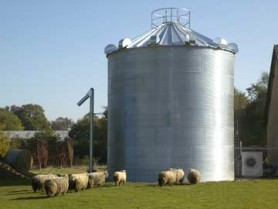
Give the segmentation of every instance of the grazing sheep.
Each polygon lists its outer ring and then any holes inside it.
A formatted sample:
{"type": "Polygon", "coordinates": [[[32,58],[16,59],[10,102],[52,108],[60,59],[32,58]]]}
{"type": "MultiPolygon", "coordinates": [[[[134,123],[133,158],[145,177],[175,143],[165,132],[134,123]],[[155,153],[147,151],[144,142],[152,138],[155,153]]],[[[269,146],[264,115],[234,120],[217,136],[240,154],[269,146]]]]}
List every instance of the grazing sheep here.
{"type": "Polygon", "coordinates": [[[190,184],[194,184],[199,183],[201,179],[201,175],[199,171],[195,169],[189,169],[189,171],[187,177],[188,181],[190,184]]]}
{"type": "Polygon", "coordinates": [[[68,190],[69,184],[68,178],[66,177],[58,177],[51,179],[47,179],[44,183],[44,189],[48,197],[52,197],[57,195],[60,194],[64,195],[68,190]]]}
{"type": "Polygon", "coordinates": [[[177,169],[170,168],[170,171],[174,171],[176,175],[176,179],[175,184],[179,184],[178,183],[182,184],[184,180],[184,170],[179,168],[177,169]]]}
{"type": "Polygon", "coordinates": [[[69,190],[75,190],[77,192],[83,190],[85,190],[88,186],[88,173],[82,173],[80,174],[69,174],[69,190]]]}
{"type": "Polygon", "coordinates": [[[42,190],[40,191],[44,191],[44,182],[48,179],[52,179],[57,177],[57,175],[51,174],[46,175],[41,174],[34,176],[32,179],[32,187],[34,192],[42,190]]]}
{"type": "Polygon", "coordinates": [[[158,182],[161,187],[164,185],[172,185],[176,183],[177,182],[176,179],[177,179],[176,177],[177,175],[175,171],[173,170],[168,170],[166,171],[161,171],[158,176],[158,182]]]}
{"type": "Polygon", "coordinates": [[[122,171],[118,171],[114,172],[114,176],[113,174],[115,185],[117,186],[123,184],[121,183],[125,184],[127,180],[126,171],[127,170],[120,170],[122,171]]]}
{"type": "Polygon", "coordinates": [[[95,186],[99,187],[104,183],[106,178],[107,178],[109,174],[108,175],[108,171],[103,171],[105,172],[99,172],[89,173],[88,188],[91,188],[95,186]]]}

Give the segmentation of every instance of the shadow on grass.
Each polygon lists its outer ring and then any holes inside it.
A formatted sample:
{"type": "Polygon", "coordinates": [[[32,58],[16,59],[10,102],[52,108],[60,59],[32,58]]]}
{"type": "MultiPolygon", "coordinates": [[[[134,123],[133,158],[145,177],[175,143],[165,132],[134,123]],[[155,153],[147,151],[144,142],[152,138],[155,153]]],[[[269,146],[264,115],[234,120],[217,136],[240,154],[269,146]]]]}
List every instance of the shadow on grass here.
{"type": "Polygon", "coordinates": [[[10,200],[34,200],[43,199],[47,199],[50,197],[44,196],[33,196],[31,197],[20,197],[12,199],[10,200]]]}
{"type": "Polygon", "coordinates": [[[157,184],[153,183],[145,183],[137,185],[135,184],[134,186],[135,188],[140,187],[154,187],[152,188],[157,187],[161,187],[157,184]]]}
{"type": "Polygon", "coordinates": [[[7,193],[20,193],[24,192],[27,193],[25,192],[31,193],[32,192],[33,194],[33,191],[32,191],[28,189],[23,189],[21,190],[10,191],[7,193]]]}
{"type": "MultiPolygon", "coordinates": [[[[105,183],[102,185],[100,186],[106,188],[115,187],[115,185],[116,184],[112,183],[108,182],[110,183],[105,183]]],[[[94,187],[97,188],[99,187],[94,187]]]]}
{"type": "Polygon", "coordinates": [[[31,185],[31,180],[27,179],[15,178],[0,178],[0,185],[3,186],[14,186],[27,185],[31,185]]]}
{"type": "Polygon", "coordinates": [[[171,185],[165,185],[161,186],[157,183],[150,183],[148,184],[141,185],[139,186],[134,186],[137,187],[151,187],[155,188],[168,187],[173,187],[188,186],[192,186],[188,183],[177,184],[171,185]]]}
{"type": "MultiPolygon", "coordinates": [[[[128,187],[138,188],[147,187],[158,188],[162,186],[159,186],[159,184],[154,182],[150,183],[144,182],[146,183],[139,183],[127,182],[126,185],[115,186],[115,184],[110,182],[104,184],[100,187],[104,188],[119,187],[123,187],[130,186],[128,187]]],[[[173,187],[182,186],[190,186],[190,184],[186,183],[181,183],[183,184],[172,185],[173,187]]],[[[171,185],[164,185],[163,187],[165,186],[167,187],[171,187],[171,185]]]]}
{"type": "Polygon", "coordinates": [[[31,190],[25,189],[20,190],[9,191],[4,195],[17,195],[24,194],[28,194],[35,193],[31,190]]]}

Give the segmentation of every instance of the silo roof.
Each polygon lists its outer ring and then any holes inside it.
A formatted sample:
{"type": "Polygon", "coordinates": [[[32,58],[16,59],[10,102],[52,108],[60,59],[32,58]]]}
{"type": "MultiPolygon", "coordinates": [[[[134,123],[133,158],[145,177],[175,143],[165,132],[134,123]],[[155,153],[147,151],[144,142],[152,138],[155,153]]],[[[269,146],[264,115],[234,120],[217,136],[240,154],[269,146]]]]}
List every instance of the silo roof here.
{"type": "Polygon", "coordinates": [[[107,56],[111,53],[123,49],[127,49],[144,47],[165,46],[193,46],[206,47],[225,50],[231,52],[235,54],[238,52],[238,46],[234,43],[228,43],[224,38],[219,38],[211,39],[195,31],[190,28],[190,11],[186,9],[172,8],[161,8],[163,9],[154,10],[152,13],[152,29],[149,31],[133,39],[126,38],[119,41],[118,47],[112,44],[107,45],[105,48],[105,53],[107,56]]]}
{"type": "Polygon", "coordinates": [[[213,40],[190,29],[185,27],[178,23],[172,22],[165,22],[167,23],[163,23],[157,27],[139,36],[132,40],[131,39],[131,43],[125,48],[132,48],[148,46],[150,45],[153,37],[156,36],[157,38],[156,44],[159,45],[167,46],[176,45],[184,45],[188,42],[190,42],[190,40],[195,41],[194,45],[201,46],[206,46],[217,47],[217,44],[214,43],[213,40]]]}

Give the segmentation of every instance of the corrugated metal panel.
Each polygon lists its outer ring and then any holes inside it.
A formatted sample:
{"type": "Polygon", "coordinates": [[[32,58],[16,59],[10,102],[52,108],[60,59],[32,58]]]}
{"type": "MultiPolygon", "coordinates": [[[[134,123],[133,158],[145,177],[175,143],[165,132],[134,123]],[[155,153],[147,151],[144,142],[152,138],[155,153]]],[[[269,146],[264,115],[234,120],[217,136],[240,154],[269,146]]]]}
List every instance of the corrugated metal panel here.
{"type": "MultiPolygon", "coordinates": [[[[234,54],[223,50],[210,48],[172,45],[173,46],[160,46],[154,47],[132,48],[125,50],[120,50],[108,56],[108,110],[109,114],[108,131],[108,167],[110,172],[126,168],[129,181],[156,181],[158,172],[173,167],[179,167],[184,169],[195,168],[201,171],[203,181],[234,180],[233,128],[233,118],[234,54]]],[[[171,37],[176,33],[174,27],[166,30],[173,30],[171,37]]],[[[169,39],[161,38],[165,43],[169,43],[169,39]]],[[[164,34],[169,33],[164,29],[164,34]]],[[[175,40],[180,39],[176,36],[175,40]]]]}

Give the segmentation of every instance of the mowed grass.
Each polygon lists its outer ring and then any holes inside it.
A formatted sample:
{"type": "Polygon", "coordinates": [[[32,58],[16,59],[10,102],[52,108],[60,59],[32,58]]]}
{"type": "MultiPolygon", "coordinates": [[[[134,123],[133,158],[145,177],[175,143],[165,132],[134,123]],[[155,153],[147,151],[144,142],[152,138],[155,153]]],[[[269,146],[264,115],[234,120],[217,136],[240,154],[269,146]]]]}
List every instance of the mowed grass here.
{"type": "MultiPolygon", "coordinates": [[[[62,167],[60,168],[52,167],[51,166],[46,168],[40,169],[36,169],[30,170],[31,173],[38,174],[57,174],[76,173],[80,173],[87,172],[88,170],[88,166],[74,166],[70,168],[68,167],[62,167]]],[[[99,167],[98,170],[100,170],[99,167]]]]}
{"type": "Polygon", "coordinates": [[[223,209],[227,208],[236,209],[247,208],[254,209],[258,208],[273,209],[278,207],[278,180],[251,180],[228,182],[220,182],[202,183],[195,185],[183,185],[159,187],[156,182],[152,183],[128,183],[124,186],[116,187],[112,182],[108,182],[100,188],[95,188],[76,193],[77,192],[69,192],[63,196],[61,195],[51,198],[47,198],[44,192],[33,193],[30,180],[14,179],[0,179],[0,209],[67,209],[96,208],[100,209],[104,208],[127,209],[136,208],[151,208],[149,209],[158,208],[196,208],[223,209]]]}

